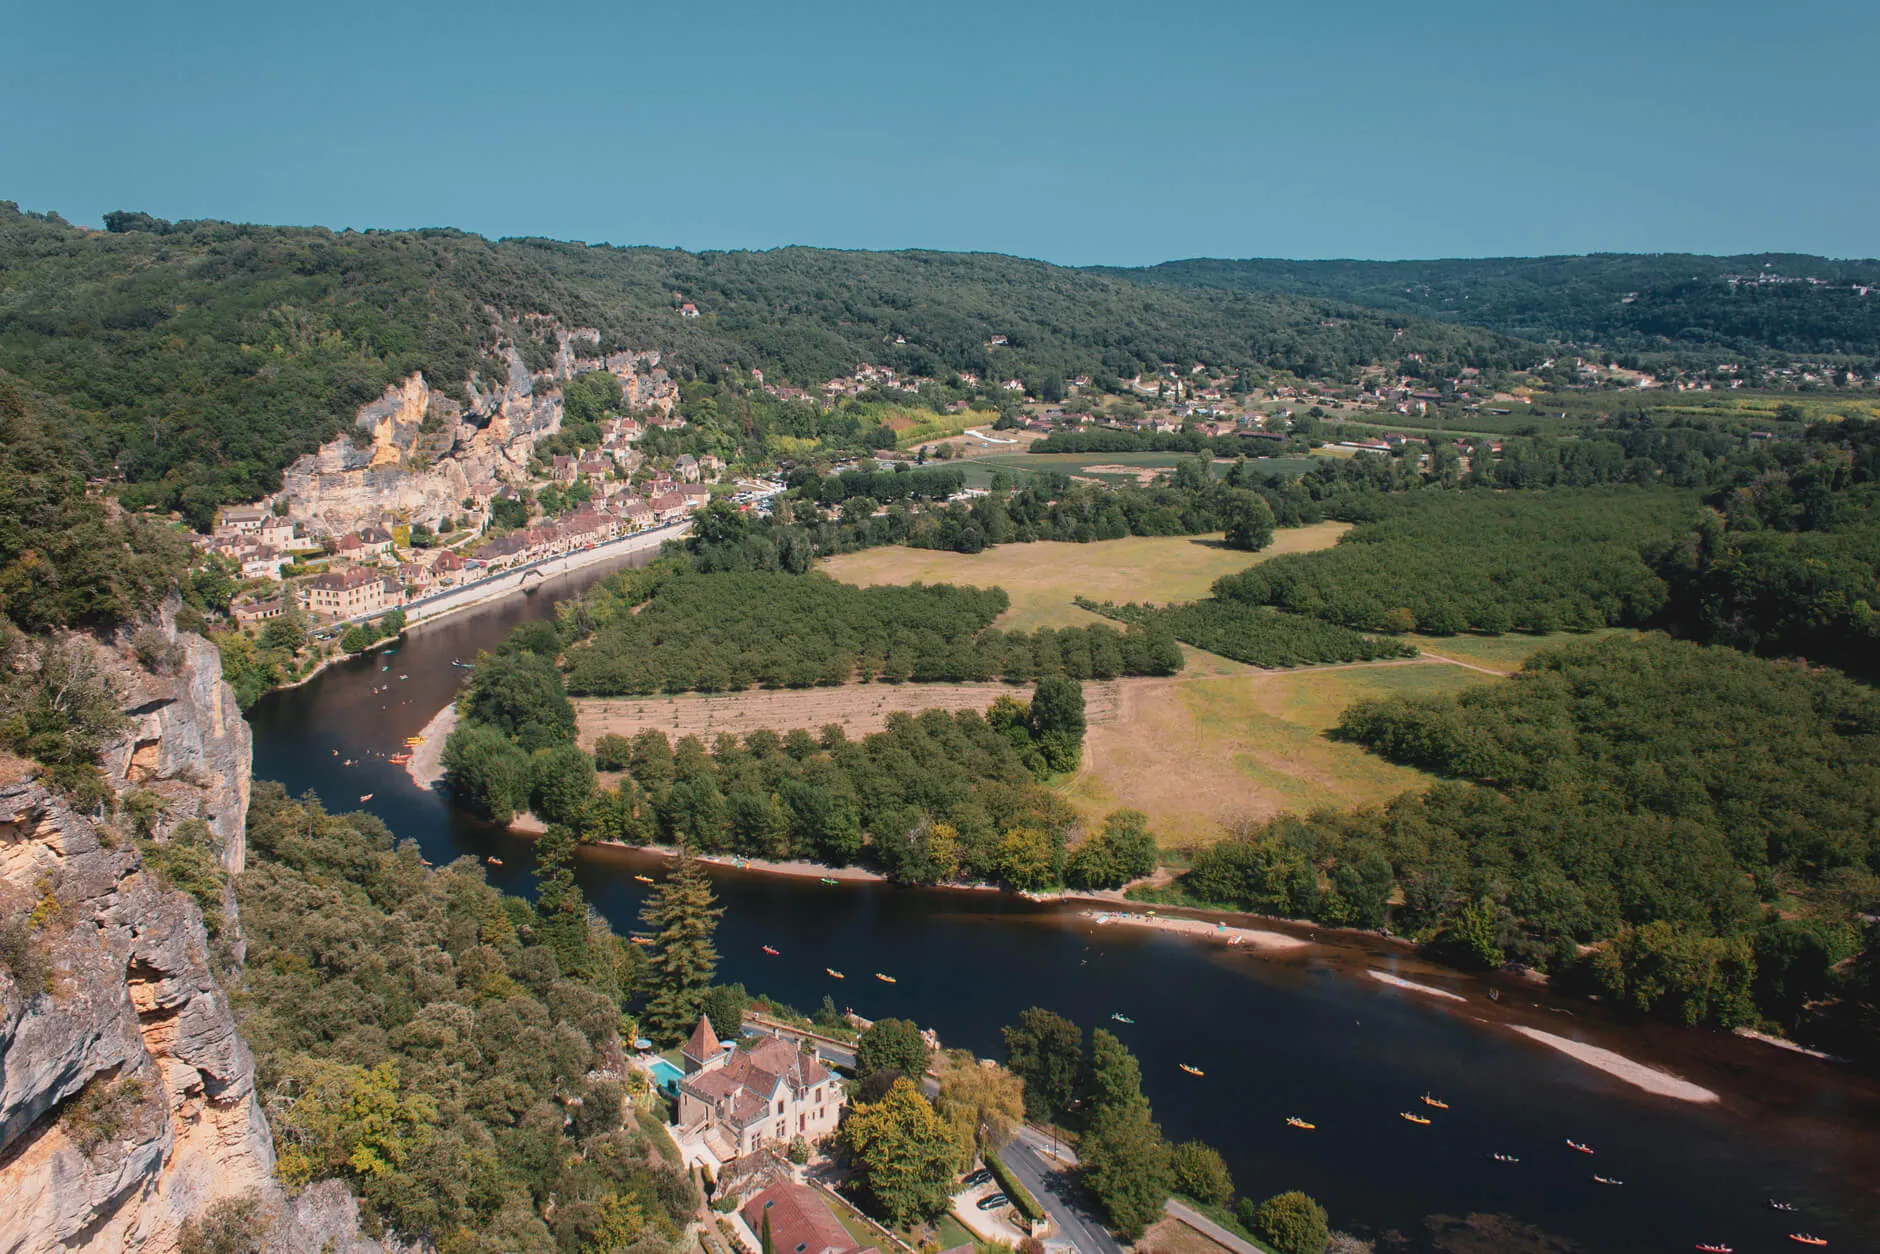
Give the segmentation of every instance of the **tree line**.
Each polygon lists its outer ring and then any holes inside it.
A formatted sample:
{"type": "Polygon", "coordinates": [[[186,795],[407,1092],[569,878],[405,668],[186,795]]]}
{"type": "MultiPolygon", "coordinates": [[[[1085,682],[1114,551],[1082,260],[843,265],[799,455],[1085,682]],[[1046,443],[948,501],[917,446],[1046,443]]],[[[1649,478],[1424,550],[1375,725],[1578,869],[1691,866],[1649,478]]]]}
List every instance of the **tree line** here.
{"type": "Polygon", "coordinates": [[[1002,1030],[1008,1067],[1023,1083],[1023,1112],[1032,1120],[1076,1129],[1081,1181],[1103,1209],[1114,1231],[1133,1240],[1162,1217],[1166,1200],[1179,1194],[1226,1225],[1252,1232],[1286,1254],[1320,1254],[1331,1235],[1324,1209],[1300,1192],[1281,1194],[1258,1204],[1243,1196],[1235,1206],[1235,1185],[1220,1152],[1200,1141],[1172,1144],[1165,1139],[1142,1090],[1140,1062],[1118,1037],[1101,1027],[1089,1033],[1087,1048],[1081,1026],[1045,1008],[1032,1006],[1002,1030]]]}
{"type": "Polygon", "coordinates": [[[1253,666],[1280,668],[1416,656],[1416,649],[1399,641],[1368,636],[1321,619],[1217,598],[1169,606],[1101,603],[1079,596],[1075,602],[1082,608],[1134,626],[1160,628],[1182,642],[1253,666]]]}

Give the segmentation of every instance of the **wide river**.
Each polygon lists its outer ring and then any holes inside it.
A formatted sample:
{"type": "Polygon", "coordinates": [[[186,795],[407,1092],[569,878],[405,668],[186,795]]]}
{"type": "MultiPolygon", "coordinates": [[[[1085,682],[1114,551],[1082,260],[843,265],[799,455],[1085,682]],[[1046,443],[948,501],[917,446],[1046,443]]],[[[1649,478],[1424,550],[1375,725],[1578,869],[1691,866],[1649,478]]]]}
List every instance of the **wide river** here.
{"type": "MultiPolygon", "coordinates": [[[[1697,1242],[1723,1242],[1742,1254],[1796,1248],[1787,1233],[1813,1231],[1839,1251],[1880,1251],[1880,1089],[1829,1064],[1726,1035],[1611,1024],[1587,1003],[1559,1001],[1516,982],[1465,979],[1382,943],[1343,937],[1275,955],[1162,933],[1094,925],[1081,908],[1036,905],[990,892],[921,891],[724,871],[713,872],[725,914],[718,934],[721,976],[810,1011],[826,995],[868,1017],[904,1016],[936,1029],[945,1044],[1001,1057],[1000,1027],[1033,1003],[1117,1033],[1141,1057],[1146,1092],[1171,1139],[1202,1138],[1223,1150],[1241,1190],[1256,1197],[1298,1187],[1322,1200],[1336,1226],[1367,1235],[1424,1232],[1429,1216],[1506,1215],[1594,1251],[1691,1251],[1697,1242]],[[1519,1023],[1597,1043],[1714,1089],[1723,1101],[1703,1106],[1654,1097],[1513,1033],[1519,1023]],[[1467,1000],[1454,1003],[1386,985],[1365,975],[1368,968],[1450,988],[1467,1000]],[[1428,1091],[1450,1103],[1425,1127],[1400,1119],[1428,1091]],[[1317,1123],[1312,1133],[1286,1126],[1290,1113],[1317,1123]],[[1770,1197],[1795,1202],[1794,1216],[1769,1210],[1770,1197]],[[1594,1147],[1593,1158],[1566,1149],[1567,1137],[1594,1147]]],[[[255,776],[316,793],[331,810],[368,809],[439,864],[465,853],[501,857],[490,878],[508,891],[532,892],[530,844],[457,812],[383,760],[449,701],[466,672],[452,666],[618,566],[582,571],[525,595],[414,630],[393,654],[353,660],[254,707],[255,776]]],[[[658,868],[652,855],[593,849],[583,856],[581,885],[621,933],[633,928],[646,890],[631,875],[658,868]]],[[[1538,1250],[1509,1242],[1471,1248],[1538,1250]]]]}

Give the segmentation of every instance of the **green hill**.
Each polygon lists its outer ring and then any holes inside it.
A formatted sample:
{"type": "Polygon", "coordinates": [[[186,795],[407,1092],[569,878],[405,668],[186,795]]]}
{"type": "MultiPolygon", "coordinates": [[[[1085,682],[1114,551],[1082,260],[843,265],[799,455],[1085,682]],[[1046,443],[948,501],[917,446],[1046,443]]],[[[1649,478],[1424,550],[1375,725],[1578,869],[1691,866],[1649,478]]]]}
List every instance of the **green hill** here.
{"type": "Polygon", "coordinates": [[[346,232],[201,221],[170,223],[133,212],[107,215],[108,231],[90,231],[0,201],[0,368],[73,414],[73,435],[90,475],[122,478],[126,503],[204,508],[271,492],[283,465],[339,432],[358,406],[415,369],[446,390],[505,376],[491,349],[511,341],[534,369],[547,364],[553,337],[537,314],[598,331],[602,348],[658,349],[680,378],[715,378],[759,366],[770,380],[813,385],[866,363],[942,378],[964,370],[988,380],[1127,375],[1164,361],[1329,374],[1407,353],[1487,367],[1532,361],[1537,349],[1507,336],[1299,298],[1238,291],[1168,289],[1004,256],[923,252],[877,253],[788,248],[764,252],[704,253],[519,239],[494,241],[452,230],[346,232]]]}
{"type": "Polygon", "coordinates": [[[1711,358],[1742,356],[1869,357],[1880,355],[1880,289],[1864,295],[1862,288],[1880,288],[1880,260],[1836,260],[1808,255],[1760,254],[1719,257],[1685,254],[1595,254],[1583,256],[1395,261],[1181,260],[1138,269],[1096,268],[1094,272],[1165,288],[1283,294],[1346,302],[1375,309],[1485,327],[1528,339],[1602,346],[1619,353],[1694,353],[1711,358]]]}

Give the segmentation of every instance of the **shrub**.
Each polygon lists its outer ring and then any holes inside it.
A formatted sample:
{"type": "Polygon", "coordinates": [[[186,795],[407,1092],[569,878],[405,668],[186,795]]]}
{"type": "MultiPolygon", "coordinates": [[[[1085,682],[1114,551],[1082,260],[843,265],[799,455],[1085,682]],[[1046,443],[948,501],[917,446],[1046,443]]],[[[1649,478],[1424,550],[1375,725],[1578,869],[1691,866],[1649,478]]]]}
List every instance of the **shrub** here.
{"type": "Polygon", "coordinates": [[[1253,1210],[1251,1225],[1256,1234],[1283,1254],[1320,1254],[1330,1236],[1327,1213],[1321,1205],[1302,1191],[1291,1191],[1269,1198],[1253,1210]]]}
{"type": "Polygon", "coordinates": [[[1173,1147],[1172,1160],[1176,1191],[1210,1206],[1224,1206],[1232,1199],[1233,1181],[1224,1160],[1217,1150],[1201,1141],[1191,1141],[1173,1147]]]}
{"type": "Polygon", "coordinates": [[[984,1160],[986,1167],[991,1171],[1001,1190],[1011,1199],[1016,1209],[1030,1221],[1034,1223],[1042,1221],[1045,1216],[1044,1208],[995,1153],[984,1160]]]}

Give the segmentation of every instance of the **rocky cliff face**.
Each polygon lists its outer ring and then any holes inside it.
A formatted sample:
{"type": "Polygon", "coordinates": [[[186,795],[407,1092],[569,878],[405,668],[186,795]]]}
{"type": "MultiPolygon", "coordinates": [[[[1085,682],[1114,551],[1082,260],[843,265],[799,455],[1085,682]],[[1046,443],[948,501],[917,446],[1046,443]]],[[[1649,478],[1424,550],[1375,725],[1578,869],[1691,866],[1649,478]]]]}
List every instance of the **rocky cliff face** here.
{"type": "MultiPolygon", "coordinates": [[[[80,814],[35,782],[0,785],[0,1253],[174,1251],[184,1224],[238,1198],[268,1231],[267,1249],[360,1251],[380,1248],[359,1235],[357,1209],[340,1185],[288,1199],[273,1179],[273,1142],[256,1094],[253,1060],[216,978],[216,964],[239,956],[239,922],[228,894],[214,945],[197,903],[147,867],[133,840],[115,823],[80,814]]],[[[131,729],[103,763],[122,795],[154,792],[164,803],[149,827],[160,843],[187,819],[200,818],[217,834],[223,867],[238,872],[244,860],[251,740],[211,645],[175,629],[167,619],[135,637],[145,651],[162,657],[155,674],[137,664],[130,641],[91,644],[123,698],[131,729]]]]}
{"type": "Polygon", "coordinates": [[[267,1187],[273,1167],[272,1143],[254,1091],[252,1060],[210,968],[209,939],[195,903],[147,873],[134,849],[70,810],[35,784],[0,789],[0,907],[37,919],[22,943],[38,951],[0,972],[0,1045],[5,1057],[0,1103],[0,1251],[31,1251],[76,1246],[100,1250],[172,1248],[180,1225],[215,1201],[267,1187]]]}
{"type": "Polygon", "coordinates": [[[245,818],[250,794],[251,732],[243,719],[233,691],[222,678],[219,654],[200,636],[176,630],[172,610],[136,633],[147,648],[151,632],[176,651],[156,672],[139,665],[127,631],[115,648],[99,648],[102,662],[118,688],[130,726],[123,738],[105,751],[101,765],[121,795],[135,790],[156,794],[163,804],[152,829],[156,839],[166,839],[178,824],[193,818],[205,821],[216,836],[224,869],[234,875],[245,866],[245,818]]]}
{"type": "Polygon", "coordinates": [[[513,346],[501,348],[509,379],[502,388],[483,391],[472,385],[469,409],[435,390],[418,374],[359,410],[353,430],[288,466],[279,500],[286,502],[288,514],[313,535],[340,534],[393,518],[434,527],[461,511],[471,483],[524,478],[535,441],[560,431],[563,411],[560,383],[581,373],[604,368],[618,377],[628,406],[671,413],[678,388],[659,364],[659,353],[615,353],[604,358],[579,356],[574,346],[597,337],[595,331],[579,329],[556,332],[559,347],[551,369],[533,376],[513,346]]]}

